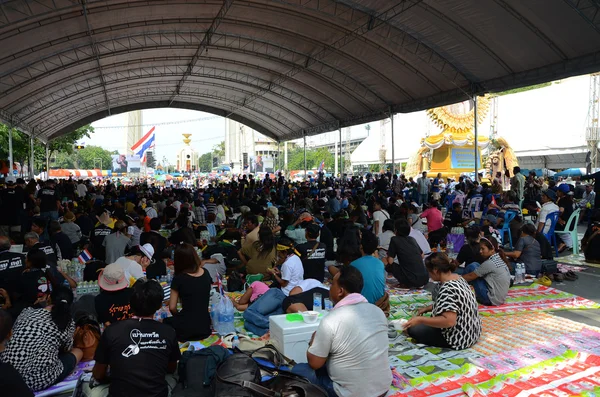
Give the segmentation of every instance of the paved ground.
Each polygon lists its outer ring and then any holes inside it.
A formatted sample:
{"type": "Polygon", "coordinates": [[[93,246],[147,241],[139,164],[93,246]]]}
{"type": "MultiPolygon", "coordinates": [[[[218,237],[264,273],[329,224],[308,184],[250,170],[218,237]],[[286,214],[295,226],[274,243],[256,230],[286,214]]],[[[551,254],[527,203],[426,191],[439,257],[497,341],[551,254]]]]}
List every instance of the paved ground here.
{"type": "MultiPolygon", "coordinates": [[[[573,282],[565,281],[561,283],[553,282],[552,287],[598,302],[600,302],[600,268],[589,267],[585,270],[578,273],[579,279],[573,282]]],[[[593,326],[600,327],[600,309],[595,310],[573,310],[552,312],[554,315],[593,326]]],[[[580,235],[579,238],[580,242],[586,228],[580,225],[578,231],[580,235]]],[[[580,266],[587,266],[583,262],[580,266]]],[[[571,252],[566,252],[563,254],[568,254],[571,252]]],[[[560,257],[557,261],[560,262],[560,257]]]]}

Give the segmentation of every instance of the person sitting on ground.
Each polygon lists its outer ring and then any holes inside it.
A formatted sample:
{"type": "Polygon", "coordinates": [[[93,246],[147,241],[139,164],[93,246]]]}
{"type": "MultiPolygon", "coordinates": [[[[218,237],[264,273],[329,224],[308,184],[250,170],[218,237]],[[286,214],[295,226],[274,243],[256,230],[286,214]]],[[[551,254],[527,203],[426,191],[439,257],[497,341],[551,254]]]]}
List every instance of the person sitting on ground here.
{"type": "Polygon", "coordinates": [[[0,291],[5,290],[9,297],[15,303],[17,295],[19,282],[26,265],[26,259],[24,255],[16,252],[11,252],[10,250],[12,246],[8,236],[0,236],[0,291]]]}
{"type": "MultiPolygon", "coordinates": [[[[196,246],[197,242],[194,232],[188,225],[189,222],[187,216],[179,215],[176,220],[177,230],[174,231],[168,239],[171,244],[179,244],[183,242],[196,246]]],[[[148,229],[150,226],[148,223],[148,229]]]]}
{"type": "Polygon", "coordinates": [[[325,310],[325,299],[329,298],[329,287],[326,286],[321,282],[315,279],[305,279],[292,289],[288,297],[283,300],[282,307],[285,313],[296,313],[309,310],[313,310],[314,299],[314,294],[317,293],[321,294],[322,299],[321,306],[325,310]]]}
{"type": "Polygon", "coordinates": [[[526,273],[532,275],[536,276],[541,272],[542,264],[540,243],[535,239],[536,229],[533,224],[524,224],[521,229],[521,236],[517,242],[512,252],[506,252],[504,255],[518,263],[522,263],[525,265],[526,273]]]}
{"type": "Polygon", "coordinates": [[[126,396],[154,396],[167,397],[177,382],[172,375],[177,369],[177,363],[181,356],[175,330],[170,326],[153,320],[154,313],[161,307],[164,296],[163,288],[154,280],[139,280],[134,284],[131,299],[131,311],[135,314],[133,318],[117,322],[106,329],[100,339],[94,358],[93,378],[90,384],[84,383],[83,394],[89,397],[126,396]],[[107,373],[110,367],[110,379],[107,373]]]}
{"type": "MultiPolygon", "coordinates": [[[[390,310],[389,297],[386,291],[385,276],[385,268],[384,263],[373,255],[377,250],[377,239],[371,230],[363,230],[360,245],[360,249],[362,256],[349,264],[358,269],[361,273],[363,277],[363,289],[361,293],[367,300],[368,302],[376,305],[382,309],[387,316],[390,310]]],[[[330,265],[330,272],[333,276],[340,270],[330,265]]],[[[395,244],[392,240],[391,244],[395,244]]]]}
{"type": "Polygon", "coordinates": [[[315,279],[321,282],[324,280],[326,253],[326,244],[316,240],[320,237],[320,229],[318,225],[314,224],[309,224],[306,229],[306,238],[307,242],[296,246],[297,250],[300,254],[304,270],[304,275],[305,279],[315,279]]]}
{"type": "Polygon", "coordinates": [[[245,238],[243,237],[242,249],[253,244],[259,239],[259,224],[258,217],[254,214],[250,212],[246,212],[242,219],[242,227],[246,233],[245,238]]]}
{"type": "Polygon", "coordinates": [[[271,288],[255,300],[244,312],[245,328],[256,335],[261,336],[269,331],[269,317],[273,315],[283,314],[282,303],[291,290],[303,280],[303,269],[301,261],[294,248],[290,239],[286,238],[282,238],[277,246],[277,265],[281,265],[281,270],[274,268],[269,270],[275,280],[281,288],[271,288]]]}
{"type": "Polygon", "coordinates": [[[293,241],[295,245],[299,245],[306,242],[306,230],[307,226],[313,223],[313,217],[309,212],[305,212],[300,215],[296,221],[285,230],[285,235],[293,241]]]}
{"type": "Polygon", "coordinates": [[[406,219],[401,218],[395,222],[395,229],[396,235],[391,239],[387,256],[385,259],[387,265],[386,270],[393,275],[398,281],[401,288],[421,288],[427,284],[429,280],[429,276],[423,264],[423,258],[422,251],[415,240],[409,235],[411,228],[406,219]]]}
{"type": "Polygon", "coordinates": [[[382,396],[388,393],[392,379],[388,356],[388,326],[386,318],[381,310],[370,304],[360,293],[363,289],[363,280],[361,272],[352,266],[343,266],[334,277],[329,296],[335,305],[332,311],[322,319],[309,344],[307,355],[307,363],[297,364],[291,371],[306,378],[312,383],[325,389],[329,397],[346,396],[382,396]]]}
{"type": "Polygon", "coordinates": [[[129,319],[132,315],[130,309],[130,299],[133,291],[129,286],[123,268],[117,264],[110,264],[101,270],[98,279],[98,284],[100,288],[100,293],[94,299],[94,305],[98,321],[106,327],[118,321],[129,319]]]}
{"type": "Polygon", "coordinates": [[[383,200],[375,200],[373,207],[374,212],[373,215],[373,229],[372,229],[377,237],[383,233],[383,225],[386,220],[391,218],[388,212],[385,208],[387,203],[383,200]]]}
{"type": "Polygon", "coordinates": [[[110,225],[114,223],[106,210],[102,209],[97,212],[96,218],[97,222],[91,232],[90,239],[90,252],[94,258],[100,260],[105,261],[105,247],[103,246],[103,242],[106,237],[112,233],[112,228],[110,225]]]}
{"type": "Polygon", "coordinates": [[[269,206],[271,207],[268,207],[266,212],[266,216],[263,222],[263,224],[264,224],[270,228],[274,234],[278,234],[280,232],[281,228],[279,225],[279,223],[278,208],[274,206],[269,206]]]}
{"type": "Polygon", "coordinates": [[[480,243],[480,255],[486,260],[480,264],[476,262],[470,264],[466,266],[462,277],[474,287],[476,297],[478,302],[487,306],[498,306],[504,304],[511,284],[510,271],[508,265],[508,261],[503,251],[499,249],[498,242],[494,239],[481,238],[480,243]]]}
{"type": "Polygon", "coordinates": [[[134,247],[128,255],[118,258],[114,263],[122,267],[125,273],[126,278],[130,285],[132,285],[134,281],[145,277],[144,270],[146,270],[151,263],[154,252],[152,245],[148,244],[144,244],[146,245],[134,247]]]}
{"type": "Polygon", "coordinates": [[[63,217],[63,222],[61,225],[62,232],[69,238],[74,248],[80,243],[82,236],[82,232],[80,227],[75,222],[76,218],[72,211],[67,211],[63,217]]]}
{"type": "Polygon", "coordinates": [[[353,261],[361,257],[360,245],[361,237],[360,231],[358,227],[353,225],[353,226],[346,227],[341,236],[338,240],[336,256],[336,260],[339,264],[348,265],[353,261]]]}
{"type": "Polygon", "coordinates": [[[264,283],[259,281],[255,281],[247,287],[245,293],[237,299],[230,297],[234,306],[237,310],[241,312],[245,311],[248,307],[269,290],[269,286],[264,283]]]}
{"type": "Polygon", "coordinates": [[[379,241],[378,248],[378,257],[382,260],[387,257],[387,252],[388,252],[391,239],[395,236],[394,229],[395,231],[394,220],[392,219],[386,219],[383,223],[382,233],[378,237],[379,241]]]}
{"type": "Polygon", "coordinates": [[[177,338],[180,342],[204,339],[211,335],[211,320],[208,310],[212,280],[208,271],[202,267],[202,262],[193,246],[186,243],[176,246],[174,257],[174,264],[175,274],[171,284],[171,292],[169,304],[169,309],[173,316],[165,319],[163,323],[170,325],[176,330],[177,338]],[[177,305],[179,299],[182,305],[182,310],[178,312],[177,305]]]}
{"type": "Polygon", "coordinates": [[[427,229],[430,234],[433,232],[438,231],[443,228],[443,224],[444,218],[441,212],[438,207],[439,206],[438,202],[434,200],[430,202],[428,207],[419,215],[419,218],[423,218],[427,219],[427,229]]]}
{"type": "Polygon", "coordinates": [[[479,340],[482,330],[482,325],[478,310],[478,306],[474,296],[469,286],[465,280],[455,273],[456,267],[445,254],[436,252],[425,259],[425,265],[432,280],[440,282],[440,288],[434,299],[434,304],[418,310],[417,316],[410,319],[404,326],[409,336],[414,339],[416,343],[437,347],[448,348],[459,350],[470,348],[479,340]],[[429,312],[433,313],[431,317],[426,317],[422,315],[429,312]]]}
{"type": "Polygon", "coordinates": [[[65,379],[75,368],[84,354],[80,349],[72,348],[75,326],[71,314],[71,307],[73,303],[73,293],[70,288],[59,286],[38,299],[38,303],[47,304],[45,308],[27,308],[22,311],[14,324],[13,335],[0,356],[1,360],[10,364],[20,373],[28,387],[34,391],[40,391],[65,379]]]}
{"type": "Polygon", "coordinates": [[[248,274],[268,274],[267,270],[272,267],[276,259],[276,245],[274,236],[270,228],[266,225],[259,226],[258,239],[251,244],[243,244],[241,249],[238,251],[238,255],[245,268],[245,272],[248,274]]]}
{"type": "MultiPolygon", "coordinates": [[[[453,264],[457,266],[470,264],[474,262],[482,263],[483,259],[480,255],[480,245],[481,229],[477,226],[472,226],[464,229],[464,233],[466,241],[465,242],[459,251],[456,259],[452,259],[453,264]]],[[[458,273],[461,274],[463,269],[458,268],[458,273]]]]}
{"type": "Polygon", "coordinates": [[[114,224],[113,232],[104,239],[102,244],[105,248],[105,253],[106,263],[114,263],[116,260],[124,255],[127,249],[131,247],[132,241],[131,236],[127,232],[128,226],[124,221],[120,220],[114,224]]]}
{"type": "Polygon", "coordinates": [[[463,219],[463,205],[459,202],[454,202],[452,205],[452,211],[448,212],[445,217],[444,221],[444,225],[450,230],[455,227],[465,227],[474,220],[472,219],[463,219]]]}
{"type": "MultiPolygon", "coordinates": [[[[2,392],[3,396],[13,397],[33,397],[34,395],[20,375],[11,364],[4,362],[0,359],[0,389],[2,392]]],[[[7,341],[11,338],[13,321],[11,316],[7,311],[0,309],[0,356],[5,348],[7,341]]]]}

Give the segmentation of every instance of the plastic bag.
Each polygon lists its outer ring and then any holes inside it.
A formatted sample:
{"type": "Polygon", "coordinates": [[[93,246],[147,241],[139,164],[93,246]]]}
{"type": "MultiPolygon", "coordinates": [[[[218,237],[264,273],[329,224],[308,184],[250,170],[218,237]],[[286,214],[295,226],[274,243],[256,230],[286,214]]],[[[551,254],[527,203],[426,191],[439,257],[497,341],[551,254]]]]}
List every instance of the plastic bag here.
{"type": "Polygon", "coordinates": [[[234,308],[231,300],[225,297],[221,297],[220,302],[216,306],[216,315],[218,319],[217,323],[215,327],[216,332],[223,336],[235,332],[234,319],[234,308]]]}

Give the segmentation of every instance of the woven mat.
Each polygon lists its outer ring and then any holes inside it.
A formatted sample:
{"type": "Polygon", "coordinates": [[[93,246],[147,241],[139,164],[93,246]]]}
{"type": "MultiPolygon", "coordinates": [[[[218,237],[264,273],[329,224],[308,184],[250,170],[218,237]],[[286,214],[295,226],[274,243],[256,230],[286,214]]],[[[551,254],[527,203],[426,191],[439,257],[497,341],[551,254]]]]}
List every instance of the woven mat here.
{"type": "Polygon", "coordinates": [[[579,266],[568,264],[558,263],[557,266],[559,271],[563,273],[570,271],[576,272],[580,272],[587,269],[587,264],[586,262],[586,266],[579,266]]]}
{"type": "Polygon", "coordinates": [[[583,309],[593,309],[600,308],[600,304],[590,300],[550,287],[546,287],[539,284],[532,284],[531,286],[523,287],[514,287],[510,289],[505,304],[498,306],[479,306],[479,311],[482,316],[492,316],[514,314],[521,312],[533,312],[583,309]]]}
{"type": "Polygon", "coordinates": [[[483,329],[481,340],[470,349],[484,355],[492,355],[507,351],[558,339],[560,337],[570,333],[581,332],[584,328],[588,329],[599,330],[587,325],[551,315],[546,313],[538,312],[540,313],[533,313],[517,314],[509,316],[482,317],[483,329]]]}
{"type": "Polygon", "coordinates": [[[600,389],[600,356],[568,351],[559,356],[542,362],[504,375],[500,375],[481,383],[467,382],[461,387],[469,397],[497,396],[510,397],[519,395],[526,396],[578,396],[583,393],[596,394],[600,389]]]}
{"type": "Polygon", "coordinates": [[[76,368],[67,378],[62,381],[44,390],[39,391],[34,393],[36,397],[40,397],[51,396],[68,392],[73,390],[77,384],[79,377],[85,372],[91,371],[96,361],[79,362],[76,368]]]}

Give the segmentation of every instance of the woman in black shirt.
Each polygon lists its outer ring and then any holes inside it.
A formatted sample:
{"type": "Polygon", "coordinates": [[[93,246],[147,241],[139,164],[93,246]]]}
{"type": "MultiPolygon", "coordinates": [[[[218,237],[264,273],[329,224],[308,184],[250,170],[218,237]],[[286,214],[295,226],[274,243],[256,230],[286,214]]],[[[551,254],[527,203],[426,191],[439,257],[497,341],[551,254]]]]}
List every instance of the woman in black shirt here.
{"type": "Polygon", "coordinates": [[[204,339],[211,335],[211,322],[210,315],[208,310],[212,280],[209,272],[203,269],[200,258],[191,244],[183,243],[176,247],[174,255],[174,265],[175,275],[171,284],[171,291],[169,308],[174,317],[166,318],[163,322],[172,326],[175,330],[179,341],[200,340],[204,339]],[[182,309],[180,313],[177,308],[178,299],[181,299],[182,309]]]}

